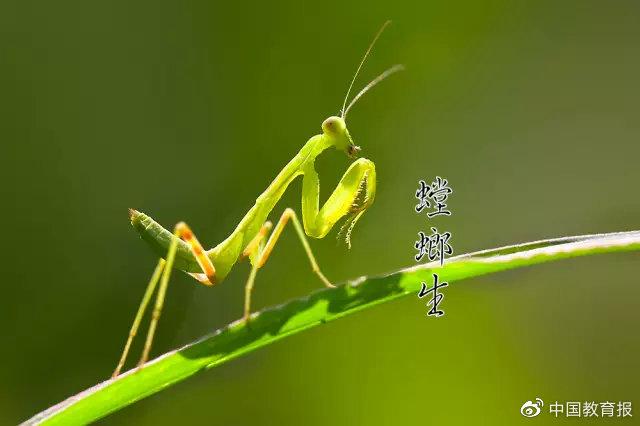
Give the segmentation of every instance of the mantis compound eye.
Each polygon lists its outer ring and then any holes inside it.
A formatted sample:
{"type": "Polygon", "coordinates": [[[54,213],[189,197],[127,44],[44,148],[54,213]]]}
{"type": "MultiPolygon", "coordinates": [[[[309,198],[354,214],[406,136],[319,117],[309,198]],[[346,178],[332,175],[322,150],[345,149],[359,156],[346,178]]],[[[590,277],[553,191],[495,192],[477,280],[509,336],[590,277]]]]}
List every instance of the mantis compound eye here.
{"type": "Polygon", "coordinates": [[[342,119],[338,117],[333,116],[326,119],[322,124],[322,129],[325,134],[330,134],[335,135],[339,134],[345,130],[346,126],[342,119]]]}

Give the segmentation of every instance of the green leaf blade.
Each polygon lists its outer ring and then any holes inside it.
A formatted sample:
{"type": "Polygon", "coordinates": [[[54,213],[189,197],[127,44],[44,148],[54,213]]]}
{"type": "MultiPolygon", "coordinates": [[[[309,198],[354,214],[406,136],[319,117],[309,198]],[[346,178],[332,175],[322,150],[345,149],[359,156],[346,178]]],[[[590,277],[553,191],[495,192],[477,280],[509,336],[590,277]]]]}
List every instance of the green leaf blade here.
{"type": "Polygon", "coordinates": [[[150,362],[142,369],[130,371],[113,380],[108,380],[84,391],[48,409],[23,423],[56,425],[84,424],[94,421],[187,378],[203,370],[214,367],[291,335],[360,310],[410,294],[416,294],[423,281],[430,283],[434,272],[451,284],[464,279],[545,262],[586,255],[640,250],[640,231],[627,232],[591,235],[545,240],[477,252],[449,258],[442,267],[434,263],[412,267],[379,277],[363,277],[333,289],[324,289],[307,296],[255,314],[249,326],[237,321],[180,349],[169,352],[150,362]]]}

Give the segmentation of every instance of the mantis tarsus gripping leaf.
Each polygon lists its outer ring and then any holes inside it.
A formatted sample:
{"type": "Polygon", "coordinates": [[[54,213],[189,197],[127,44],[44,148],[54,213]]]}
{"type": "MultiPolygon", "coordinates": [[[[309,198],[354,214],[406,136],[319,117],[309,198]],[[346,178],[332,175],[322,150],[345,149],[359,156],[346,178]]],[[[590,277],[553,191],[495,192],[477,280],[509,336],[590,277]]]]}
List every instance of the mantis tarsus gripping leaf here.
{"type": "Polygon", "coordinates": [[[257,271],[265,264],[286,224],[292,222],[309,259],[313,270],[327,287],[334,287],[321,272],[305,236],[324,238],[339,220],[347,217],[338,235],[349,245],[351,232],[356,223],[362,215],[373,203],[376,191],[376,172],[374,162],[364,158],[355,158],[360,148],[354,144],[346,125],[346,115],[355,102],[368,90],[389,75],[402,69],[400,65],[393,66],[381,74],[364,87],[347,106],[347,99],[362,66],[376,41],[389,22],[386,22],[378,32],[362,59],[348,89],[340,116],[331,116],[322,123],[322,134],[313,136],[289,162],[259,197],[228,238],[210,250],[205,250],[185,222],[179,222],[171,233],[147,215],[136,210],[130,209],[130,219],[133,226],[161,258],[149,282],[133,323],[119,363],[113,373],[114,377],[118,376],[125,362],[130,346],[153,294],[158,286],[153,313],[141,359],[138,365],[143,365],[148,358],[155,331],[161,312],[172,268],[186,272],[203,284],[211,286],[223,281],[236,262],[246,256],[250,261],[252,266],[245,288],[244,321],[250,321],[251,294],[257,271]],[[319,178],[314,166],[316,158],[329,147],[342,151],[355,160],[346,171],[335,189],[323,206],[319,208],[319,178]],[[275,226],[266,219],[293,180],[303,175],[302,200],[302,225],[293,209],[287,207],[275,226]]]}

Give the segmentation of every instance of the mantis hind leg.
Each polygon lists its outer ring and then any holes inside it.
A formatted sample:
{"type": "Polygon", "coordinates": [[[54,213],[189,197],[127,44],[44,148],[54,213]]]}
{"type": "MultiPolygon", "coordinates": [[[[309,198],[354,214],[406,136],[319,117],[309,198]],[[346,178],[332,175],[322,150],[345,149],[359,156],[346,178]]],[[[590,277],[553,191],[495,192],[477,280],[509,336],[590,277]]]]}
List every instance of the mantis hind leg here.
{"type": "Polygon", "coordinates": [[[271,228],[271,222],[266,222],[256,236],[247,246],[242,255],[250,257],[252,268],[245,287],[244,321],[247,323],[250,317],[251,301],[251,297],[257,272],[266,263],[286,224],[291,220],[310,262],[313,271],[320,279],[326,287],[335,287],[324,275],[321,271],[311,249],[302,226],[293,209],[286,208],[265,244],[264,240],[271,228]]]}
{"type": "Polygon", "coordinates": [[[174,227],[174,236],[169,247],[166,259],[160,259],[148,284],[142,300],[135,317],[119,362],[112,376],[114,378],[118,376],[125,363],[133,340],[137,333],[140,323],[159,281],[160,285],[157,293],[151,320],[144,347],[138,366],[142,366],[148,359],[157,325],[161,314],[168,285],[176,254],[179,239],[185,240],[203,271],[201,274],[189,274],[204,284],[212,286],[215,282],[215,268],[204,252],[203,248],[186,223],[180,222],[174,227]]]}
{"type": "Polygon", "coordinates": [[[165,259],[160,259],[148,284],[142,300],[139,306],[122,353],[118,364],[112,375],[112,378],[117,377],[125,363],[133,340],[137,333],[142,318],[159,280],[165,264],[165,259]]]}

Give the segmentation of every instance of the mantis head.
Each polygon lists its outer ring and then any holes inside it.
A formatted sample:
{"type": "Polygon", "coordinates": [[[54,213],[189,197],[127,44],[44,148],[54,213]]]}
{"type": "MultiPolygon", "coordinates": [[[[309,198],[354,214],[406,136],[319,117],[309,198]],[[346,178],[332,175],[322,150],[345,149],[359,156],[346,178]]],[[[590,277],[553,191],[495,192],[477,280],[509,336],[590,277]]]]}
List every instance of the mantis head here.
{"type": "Polygon", "coordinates": [[[335,116],[331,116],[322,123],[322,128],[324,136],[327,137],[331,145],[335,146],[338,150],[343,151],[351,158],[356,158],[357,154],[361,149],[360,147],[355,145],[346,126],[345,120],[343,118],[335,116]]]}

